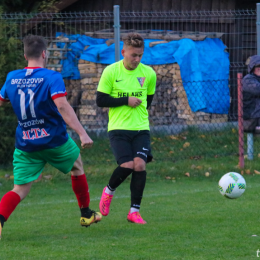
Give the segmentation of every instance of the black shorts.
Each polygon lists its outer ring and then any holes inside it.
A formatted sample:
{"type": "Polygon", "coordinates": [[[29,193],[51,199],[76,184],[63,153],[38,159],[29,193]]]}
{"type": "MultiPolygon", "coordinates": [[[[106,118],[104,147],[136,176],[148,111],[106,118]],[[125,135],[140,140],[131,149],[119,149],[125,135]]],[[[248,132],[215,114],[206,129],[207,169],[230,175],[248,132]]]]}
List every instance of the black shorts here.
{"type": "Polygon", "coordinates": [[[150,138],[150,131],[146,130],[135,131],[125,130],[111,130],[108,134],[112,150],[118,164],[120,165],[126,162],[131,161],[136,157],[142,158],[146,163],[149,163],[153,157],[151,153],[150,138]]]}

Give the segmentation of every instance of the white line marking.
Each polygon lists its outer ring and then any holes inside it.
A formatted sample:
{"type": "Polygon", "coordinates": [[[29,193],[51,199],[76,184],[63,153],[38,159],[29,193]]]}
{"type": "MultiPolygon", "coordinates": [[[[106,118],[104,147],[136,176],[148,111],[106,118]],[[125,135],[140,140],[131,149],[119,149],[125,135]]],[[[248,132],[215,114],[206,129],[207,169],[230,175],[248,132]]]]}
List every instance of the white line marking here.
{"type": "MultiPolygon", "coordinates": [[[[203,192],[203,193],[207,192],[211,192],[215,191],[218,192],[218,190],[217,185],[214,189],[213,187],[210,189],[203,189],[187,190],[169,193],[156,193],[146,194],[142,197],[147,198],[149,198],[161,196],[170,196],[180,194],[187,194],[198,193],[203,192]]],[[[19,206],[25,207],[30,206],[42,205],[53,204],[72,203],[74,203],[78,201],[75,199],[71,199],[73,200],[62,200],[48,201],[50,202],[45,201],[34,203],[29,203],[31,202],[25,203],[27,202],[22,202],[19,206]]],[[[130,194],[128,195],[123,195],[117,196],[115,195],[113,199],[121,199],[130,198],[130,194]]],[[[90,201],[99,201],[101,197],[91,197],[90,195],[90,201]]],[[[247,185],[246,189],[254,187],[259,187],[260,185],[260,184],[254,184],[253,186],[251,185],[247,185]]],[[[187,186],[185,186],[185,189],[187,189],[187,186]]]]}
{"type": "MultiPolygon", "coordinates": [[[[48,201],[50,202],[45,201],[34,203],[33,203],[27,202],[29,203],[23,202],[18,206],[22,206],[24,207],[33,205],[42,205],[53,204],[70,203],[74,203],[78,201],[75,199],[71,199],[73,200],[62,200],[48,201]]],[[[209,190],[209,189],[205,190],[195,190],[192,192],[181,192],[163,193],[159,193],[147,194],[143,196],[145,198],[163,196],[170,196],[179,194],[184,193],[194,193],[201,192],[214,191],[214,189],[209,190]]],[[[117,196],[115,195],[113,199],[121,199],[130,198],[130,193],[129,195],[125,195],[117,196]]],[[[90,195],[90,201],[99,201],[101,197],[91,197],[90,195]]],[[[217,188],[216,189],[217,191],[217,188]]]]}

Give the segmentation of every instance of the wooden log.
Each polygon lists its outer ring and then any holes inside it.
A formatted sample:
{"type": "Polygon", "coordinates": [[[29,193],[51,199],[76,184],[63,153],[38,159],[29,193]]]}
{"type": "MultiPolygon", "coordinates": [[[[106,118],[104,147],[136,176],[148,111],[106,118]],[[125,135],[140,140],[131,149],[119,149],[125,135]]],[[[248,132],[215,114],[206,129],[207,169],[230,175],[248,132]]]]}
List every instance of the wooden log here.
{"type": "Polygon", "coordinates": [[[80,70],[93,68],[97,69],[95,68],[97,67],[95,63],[91,63],[87,64],[85,63],[83,64],[78,64],[78,69],[80,70]]]}
{"type": "Polygon", "coordinates": [[[79,113],[82,115],[96,115],[96,110],[91,108],[93,107],[91,106],[87,106],[84,108],[79,109],[79,113]]]}
{"type": "Polygon", "coordinates": [[[92,90],[96,90],[97,89],[96,85],[95,85],[91,83],[83,85],[81,85],[81,89],[84,91],[89,90],[87,91],[92,90]]]}
{"type": "MultiPolygon", "coordinates": [[[[178,34],[166,34],[142,33],[138,33],[145,39],[159,39],[167,41],[177,40],[186,39],[191,39],[195,41],[200,41],[204,40],[207,36],[207,34],[198,34],[196,35],[191,33],[187,34],[188,33],[178,34]]],[[[85,35],[97,38],[104,38],[102,39],[108,38],[112,38],[114,37],[114,33],[112,32],[85,32],[85,35]]],[[[120,35],[121,39],[127,35],[129,33],[121,33],[120,35]]]]}
{"type": "Polygon", "coordinates": [[[159,69],[158,70],[158,74],[163,75],[161,76],[165,76],[167,74],[168,70],[166,69],[161,68],[159,69]]]}
{"type": "Polygon", "coordinates": [[[98,74],[96,73],[80,73],[80,76],[83,80],[85,78],[89,78],[98,77],[98,74]]]}
{"type": "Polygon", "coordinates": [[[114,39],[110,39],[106,41],[107,46],[112,46],[110,45],[114,44],[114,39]]]}
{"type": "Polygon", "coordinates": [[[92,78],[93,83],[98,83],[100,79],[101,78],[92,78]]]}
{"type": "Polygon", "coordinates": [[[56,57],[62,57],[62,52],[60,51],[54,51],[52,55],[56,57]]]}
{"type": "Polygon", "coordinates": [[[103,74],[102,73],[104,69],[102,68],[98,68],[97,70],[99,74],[103,74]]]}
{"type": "Polygon", "coordinates": [[[153,47],[159,44],[169,43],[167,42],[169,41],[154,41],[156,42],[151,42],[149,43],[149,47],[153,47]]]}
{"type": "Polygon", "coordinates": [[[61,42],[69,42],[69,38],[67,37],[61,36],[57,36],[59,37],[55,38],[61,42]]]}
{"type": "Polygon", "coordinates": [[[90,74],[94,73],[97,73],[97,69],[93,67],[91,67],[84,69],[80,69],[80,73],[83,74],[92,73],[90,74]]]}
{"type": "Polygon", "coordinates": [[[84,78],[81,80],[81,84],[84,84],[82,85],[87,84],[91,84],[93,82],[92,79],[93,78],[84,78]]]}
{"type": "Polygon", "coordinates": [[[91,62],[81,59],[79,59],[78,63],[81,64],[87,64],[91,62]]]}
{"type": "Polygon", "coordinates": [[[173,67],[169,72],[169,73],[174,74],[176,73],[176,69],[173,67]]]}

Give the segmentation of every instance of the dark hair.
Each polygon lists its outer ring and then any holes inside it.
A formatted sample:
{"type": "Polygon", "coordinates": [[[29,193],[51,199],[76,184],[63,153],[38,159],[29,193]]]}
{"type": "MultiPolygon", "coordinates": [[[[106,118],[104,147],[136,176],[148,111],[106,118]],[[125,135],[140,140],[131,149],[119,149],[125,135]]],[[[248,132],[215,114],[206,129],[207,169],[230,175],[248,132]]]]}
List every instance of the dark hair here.
{"type": "Polygon", "coordinates": [[[130,46],[138,48],[144,48],[144,40],[140,34],[136,33],[131,33],[127,34],[124,38],[123,36],[123,41],[125,46],[130,46]]]}
{"type": "Polygon", "coordinates": [[[24,45],[24,53],[28,59],[31,59],[38,58],[41,56],[42,52],[43,51],[47,49],[47,41],[44,37],[35,35],[29,35],[25,37],[24,37],[23,41],[24,45]]]}

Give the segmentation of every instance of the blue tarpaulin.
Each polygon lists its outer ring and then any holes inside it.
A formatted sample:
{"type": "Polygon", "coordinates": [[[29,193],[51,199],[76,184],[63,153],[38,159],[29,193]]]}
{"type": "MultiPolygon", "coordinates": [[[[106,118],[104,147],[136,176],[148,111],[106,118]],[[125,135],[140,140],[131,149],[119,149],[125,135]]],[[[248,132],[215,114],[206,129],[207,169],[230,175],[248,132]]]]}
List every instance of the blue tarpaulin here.
{"type": "MultiPolygon", "coordinates": [[[[203,41],[194,41],[189,39],[185,39],[157,45],[153,47],[149,47],[149,43],[160,40],[145,40],[145,48],[143,57],[141,62],[148,65],[161,65],[165,64],[176,63],[180,66],[181,76],[184,88],[186,92],[190,107],[193,112],[201,111],[208,113],[228,114],[230,102],[230,94],[228,85],[229,73],[229,54],[225,51],[226,47],[220,39],[214,38],[215,39],[207,38],[203,41]]],[[[77,66],[78,59],[81,59],[96,63],[111,64],[115,62],[115,45],[106,46],[106,39],[97,39],[86,36],[78,35],[66,35],[58,32],[56,36],[62,35],[77,41],[69,45],[70,50],[67,54],[67,59],[63,61],[63,67],[62,74],[64,78],[79,79],[80,75],[77,66]],[[90,46],[85,50],[85,46],[90,46]]],[[[59,47],[63,47],[65,43],[59,43],[59,47]]],[[[122,49],[124,43],[120,42],[120,48],[122,49]]]]}

